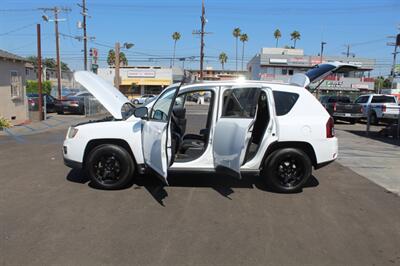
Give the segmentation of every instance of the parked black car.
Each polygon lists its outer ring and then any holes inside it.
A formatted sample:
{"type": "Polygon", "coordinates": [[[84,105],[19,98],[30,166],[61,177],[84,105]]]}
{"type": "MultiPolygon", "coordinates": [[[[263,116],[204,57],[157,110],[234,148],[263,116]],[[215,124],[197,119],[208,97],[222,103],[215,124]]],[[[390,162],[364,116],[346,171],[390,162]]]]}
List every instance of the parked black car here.
{"type": "Polygon", "coordinates": [[[363,107],[359,104],[353,103],[349,97],[345,96],[321,96],[320,101],[325,108],[332,117],[336,120],[347,121],[354,124],[363,117],[363,107]]]}
{"type": "MultiPolygon", "coordinates": [[[[42,94],[43,99],[43,103],[44,103],[44,99],[46,99],[46,111],[47,113],[56,112],[56,102],[59,101],[52,96],[47,94],[42,94]]],[[[27,94],[29,110],[32,111],[38,111],[39,105],[39,94],[35,93],[29,93],[27,94]]]]}
{"type": "Polygon", "coordinates": [[[78,92],[78,93],[71,95],[65,96],[62,100],[57,102],[56,105],[56,112],[59,114],[64,114],[64,112],[67,112],[77,114],[85,114],[85,97],[90,97],[93,95],[88,92],[78,92]]]}

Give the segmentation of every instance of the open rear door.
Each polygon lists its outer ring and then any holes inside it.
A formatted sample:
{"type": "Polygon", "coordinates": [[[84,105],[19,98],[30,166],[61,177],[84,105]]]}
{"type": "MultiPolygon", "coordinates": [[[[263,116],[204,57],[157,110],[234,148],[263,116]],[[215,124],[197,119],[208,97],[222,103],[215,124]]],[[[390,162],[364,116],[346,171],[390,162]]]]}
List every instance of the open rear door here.
{"type": "Polygon", "coordinates": [[[251,140],[252,131],[254,126],[258,100],[262,88],[252,85],[250,86],[241,86],[233,87],[224,91],[219,103],[222,108],[221,115],[216,124],[214,132],[213,145],[214,168],[218,171],[240,178],[240,168],[244,161],[247,149],[251,140]]]}
{"type": "Polygon", "coordinates": [[[170,117],[173,105],[175,101],[179,88],[180,87],[172,87],[161,94],[154,104],[149,112],[148,119],[143,121],[142,130],[142,143],[144,159],[146,165],[157,173],[161,177],[162,181],[168,184],[167,179],[167,171],[173,156],[171,146],[170,117]]]}

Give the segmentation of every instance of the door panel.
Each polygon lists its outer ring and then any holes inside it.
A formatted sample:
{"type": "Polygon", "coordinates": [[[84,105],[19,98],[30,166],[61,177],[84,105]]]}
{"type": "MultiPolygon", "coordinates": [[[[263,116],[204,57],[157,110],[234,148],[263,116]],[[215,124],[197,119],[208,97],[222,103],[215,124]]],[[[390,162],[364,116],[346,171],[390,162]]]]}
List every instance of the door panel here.
{"type": "Polygon", "coordinates": [[[174,156],[171,151],[171,128],[169,124],[172,106],[175,101],[179,87],[173,87],[162,94],[153,105],[149,115],[148,120],[143,120],[142,125],[142,141],[143,153],[145,164],[157,173],[162,179],[162,181],[168,184],[167,179],[167,171],[173,156],[174,156]]]}
{"type": "Polygon", "coordinates": [[[240,178],[240,168],[244,161],[248,145],[251,140],[252,130],[254,125],[258,99],[261,89],[253,86],[242,86],[240,87],[232,87],[231,89],[225,90],[222,96],[221,103],[223,107],[221,115],[216,124],[214,133],[213,148],[214,166],[217,171],[222,171],[226,173],[240,178]]]}

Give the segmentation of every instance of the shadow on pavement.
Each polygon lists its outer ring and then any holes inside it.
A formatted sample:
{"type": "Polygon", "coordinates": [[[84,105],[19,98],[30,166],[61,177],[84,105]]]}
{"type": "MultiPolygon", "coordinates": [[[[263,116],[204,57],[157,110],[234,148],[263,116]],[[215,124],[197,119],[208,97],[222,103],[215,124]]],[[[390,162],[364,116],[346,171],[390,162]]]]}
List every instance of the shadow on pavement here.
{"type": "Polygon", "coordinates": [[[365,130],[351,130],[346,129],[342,130],[345,131],[361,137],[362,137],[378,141],[388,144],[399,146],[400,146],[400,140],[389,137],[383,136],[378,132],[374,131],[370,131],[368,135],[367,134],[365,130]]]}
{"type": "MultiPolygon", "coordinates": [[[[231,195],[235,192],[233,188],[243,188],[252,189],[256,188],[262,191],[281,194],[268,186],[260,176],[246,175],[241,178],[243,179],[237,179],[233,177],[216,174],[185,173],[173,173],[168,176],[169,187],[210,188],[217,192],[220,195],[232,201],[231,195]]],[[[161,206],[165,206],[163,201],[168,197],[168,193],[165,189],[165,186],[163,182],[155,176],[150,174],[136,177],[134,183],[126,189],[134,186],[134,189],[139,189],[143,186],[148,192],[161,206]]],[[[99,189],[92,185],[90,181],[82,171],[73,169],[69,173],[66,178],[70,182],[82,184],[87,184],[92,188],[99,189]]],[[[313,174],[303,188],[317,187],[320,184],[313,174]]]]}

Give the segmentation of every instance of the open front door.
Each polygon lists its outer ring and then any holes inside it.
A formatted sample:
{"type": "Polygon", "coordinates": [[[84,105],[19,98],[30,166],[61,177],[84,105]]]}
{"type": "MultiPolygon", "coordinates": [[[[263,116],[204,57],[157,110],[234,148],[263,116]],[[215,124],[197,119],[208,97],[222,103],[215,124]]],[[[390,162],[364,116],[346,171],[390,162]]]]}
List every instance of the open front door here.
{"type": "Polygon", "coordinates": [[[174,87],[167,90],[158,98],[149,112],[148,120],[143,120],[142,139],[143,152],[145,164],[158,174],[167,185],[167,171],[173,156],[171,146],[171,135],[169,123],[173,104],[178,93],[179,87],[174,87]]]}
{"type": "Polygon", "coordinates": [[[213,141],[213,148],[214,166],[217,171],[232,175],[240,178],[240,168],[244,161],[247,149],[251,140],[252,131],[254,126],[258,100],[261,91],[261,87],[253,86],[243,86],[233,87],[224,91],[219,103],[222,108],[221,115],[216,124],[213,141]]]}

